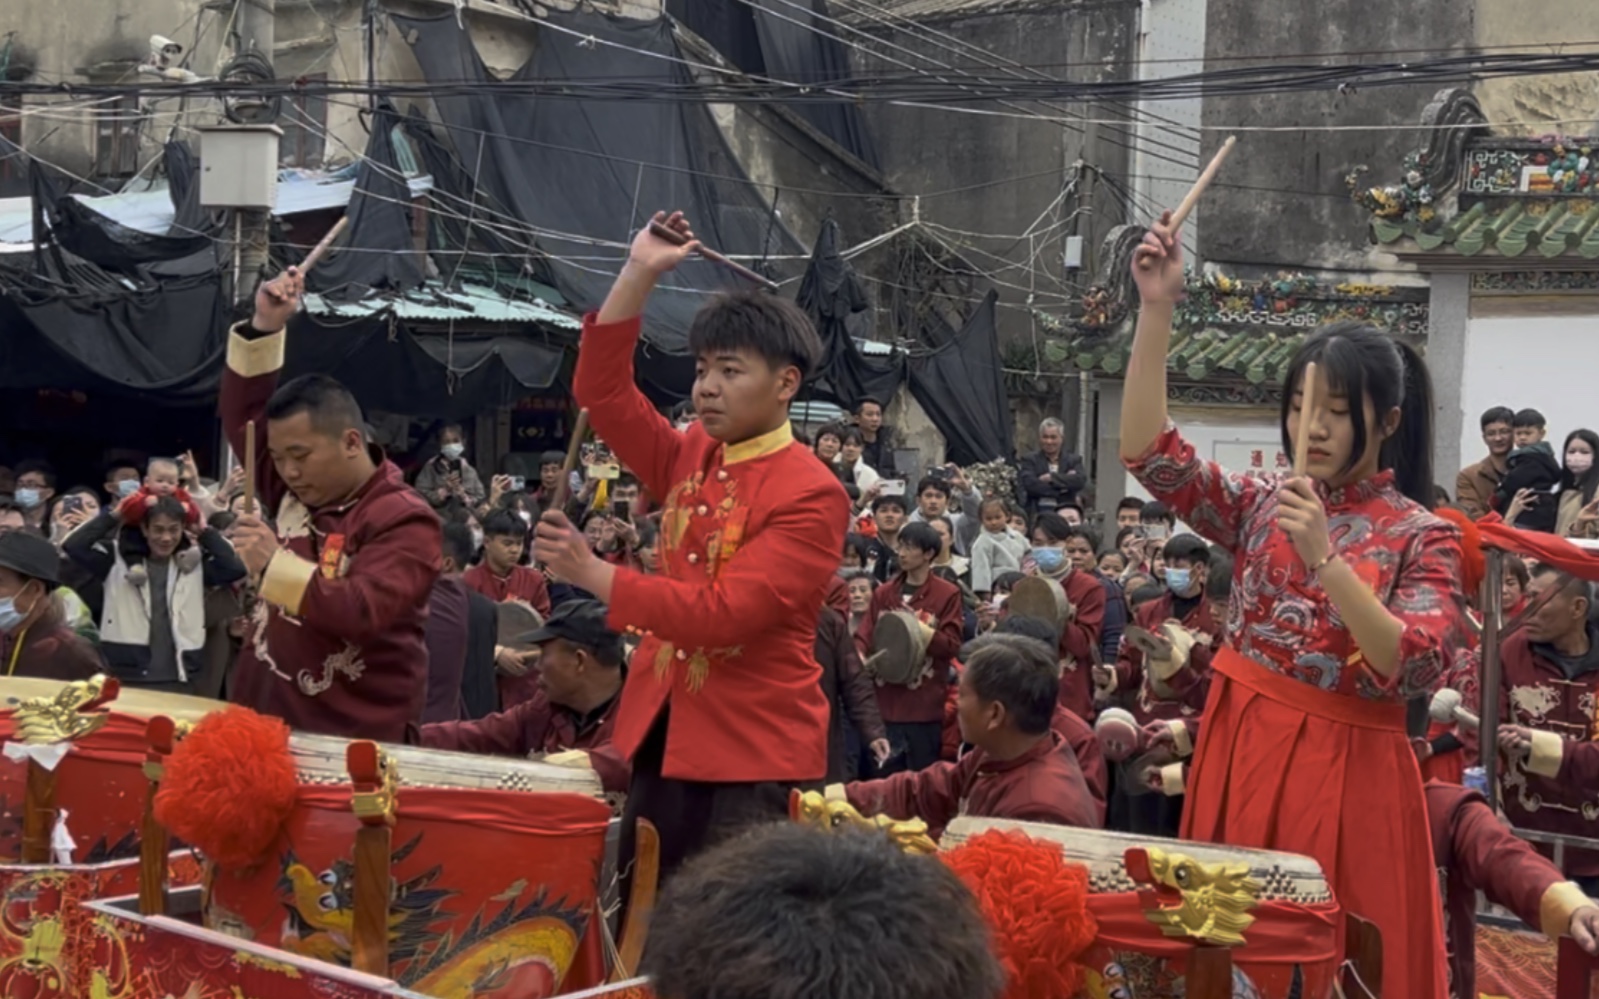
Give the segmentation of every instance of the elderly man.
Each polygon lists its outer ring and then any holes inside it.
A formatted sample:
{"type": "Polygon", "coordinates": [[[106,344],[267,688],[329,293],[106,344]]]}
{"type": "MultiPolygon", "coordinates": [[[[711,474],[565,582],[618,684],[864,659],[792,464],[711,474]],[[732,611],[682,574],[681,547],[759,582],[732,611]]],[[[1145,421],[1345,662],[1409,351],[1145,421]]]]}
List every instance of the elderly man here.
{"type": "Polygon", "coordinates": [[[1064,426],[1057,418],[1043,420],[1039,429],[1039,451],[1024,457],[1020,463],[1019,480],[1023,501],[1030,514],[1055,511],[1066,504],[1075,503],[1087,480],[1081,456],[1064,451],[1064,426]]]}

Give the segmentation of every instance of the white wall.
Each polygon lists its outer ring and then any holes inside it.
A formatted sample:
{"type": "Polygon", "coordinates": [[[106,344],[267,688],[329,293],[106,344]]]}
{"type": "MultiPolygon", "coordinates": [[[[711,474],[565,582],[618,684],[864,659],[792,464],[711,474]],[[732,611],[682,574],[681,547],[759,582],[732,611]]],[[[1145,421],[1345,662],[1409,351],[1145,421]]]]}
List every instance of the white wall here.
{"type": "MultiPolygon", "coordinates": [[[[1462,398],[1461,463],[1476,462],[1486,453],[1480,437],[1480,413],[1497,404],[1516,409],[1535,408],[1544,415],[1557,453],[1567,433],[1578,428],[1599,429],[1599,302],[1593,315],[1472,317],[1469,324],[1462,398]]],[[[1453,493],[1453,480],[1456,469],[1437,469],[1437,478],[1453,493]]]]}

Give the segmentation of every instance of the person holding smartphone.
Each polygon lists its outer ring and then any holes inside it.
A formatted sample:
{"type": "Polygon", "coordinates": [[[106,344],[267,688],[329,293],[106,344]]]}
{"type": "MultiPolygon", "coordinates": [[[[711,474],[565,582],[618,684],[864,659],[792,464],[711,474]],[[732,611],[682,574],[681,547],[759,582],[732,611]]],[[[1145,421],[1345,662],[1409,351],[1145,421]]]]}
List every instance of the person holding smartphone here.
{"type": "Polygon", "coordinates": [[[485,501],[486,492],[478,472],[465,460],[464,432],[459,424],[448,424],[441,429],[439,437],[440,449],[437,455],[425,464],[417,476],[416,487],[434,508],[441,511],[453,505],[474,510],[485,501]]]}

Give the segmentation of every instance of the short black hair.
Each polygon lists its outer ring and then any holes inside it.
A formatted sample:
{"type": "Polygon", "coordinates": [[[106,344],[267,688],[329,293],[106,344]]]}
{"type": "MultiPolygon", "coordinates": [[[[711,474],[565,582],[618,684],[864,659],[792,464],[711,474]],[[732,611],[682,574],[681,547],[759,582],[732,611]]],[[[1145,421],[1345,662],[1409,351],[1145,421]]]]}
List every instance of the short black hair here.
{"type": "Polygon", "coordinates": [[[1542,429],[1546,427],[1545,416],[1535,409],[1527,408],[1519,411],[1514,414],[1512,421],[1512,428],[1537,428],[1542,429]]]}
{"type": "Polygon", "coordinates": [[[485,537],[505,537],[510,536],[525,540],[527,533],[527,526],[518,516],[505,509],[492,511],[481,523],[485,537]]]}
{"type": "Polygon", "coordinates": [[[873,502],[871,508],[874,514],[884,506],[896,506],[903,512],[908,512],[909,508],[905,498],[901,495],[879,495],[873,502]]]}
{"type": "Polygon", "coordinates": [[[1176,517],[1172,510],[1166,505],[1159,501],[1153,500],[1143,504],[1140,510],[1140,521],[1146,523],[1163,522],[1175,528],[1176,517]]]}
{"type": "Polygon", "coordinates": [[[1101,540],[1097,532],[1086,524],[1070,525],[1071,531],[1067,541],[1073,538],[1084,539],[1092,550],[1096,552],[1100,549],[1101,540]]]}
{"type": "Polygon", "coordinates": [[[653,546],[658,541],[659,529],[655,521],[645,518],[641,518],[635,523],[634,528],[638,538],[638,548],[647,548],[653,546]]]}
{"type": "Polygon", "coordinates": [[[864,435],[859,428],[853,425],[842,425],[842,432],[841,443],[847,445],[853,442],[863,447],[865,443],[864,435]]]}
{"type": "Polygon", "coordinates": [[[475,540],[469,526],[463,522],[448,522],[443,525],[441,537],[442,556],[453,561],[458,571],[462,571],[469,567],[476,549],[475,540]]]}
{"type": "Polygon", "coordinates": [[[1058,648],[1062,629],[1047,620],[1026,615],[1012,614],[1000,621],[994,629],[993,634],[1004,634],[1033,639],[1044,644],[1046,650],[1054,650],[1058,648]]]}
{"type": "Polygon", "coordinates": [[[147,505],[144,512],[142,522],[147,524],[158,517],[175,520],[180,524],[186,523],[187,511],[181,502],[173,496],[162,496],[156,498],[154,502],[147,505]]]}
{"type": "Polygon", "coordinates": [[[615,489],[626,487],[641,487],[641,482],[634,474],[624,471],[620,471],[616,479],[612,482],[611,489],[614,493],[615,489]]]}
{"type": "Polygon", "coordinates": [[[1137,510],[1141,512],[1146,501],[1139,497],[1130,495],[1122,498],[1118,503],[1116,510],[1118,514],[1124,510],[1137,510]]]}
{"type": "Polygon", "coordinates": [[[285,420],[301,413],[307,414],[313,427],[324,436],[337,437],[352,428],[366,437],[366,424],[360,406],[351,392],[337,380],[324,374],[309,374],[294,379],[280,386],[269,399],[264,415],[268,421],[285,420]]]}
{"type": "Polygon", "coordinates": [[[1128,593],[1127,598],[1129,610],[1160,599],[1165,595],[1167,589],[1156,583],[1150,582],[1128,593]]]}
{"type": "Polygon", "coordinates": [[[1586,600],[1590,610],[1594,605],[1595,588],[1593,584],[1551,564],[1541,562],[1534,565],[1530,573],[1530,578],[1535,579],[1547,575],[1555,575],[1558,590],[1586,600]]]}
{"type": "Polygon", "coordinates": [[[37,474],[44,479],[46,488],[54,489],[57,484],[57,473],[53,466],[47,461],[40,459],[29,459],[18,462],[13,471],[14,478],[19,480],[26,474],[37,474]]]}
{"type": "Polygon", "coordinates": [[[566,456],[563,452],[556,450],[548,450],[541,453],[539,460],[540,468],[547,465],[555,465],[564,467],[566,456]]]}
{"type": "Polygon", "coordinates": [[[870,539],[862,535],[851,532],[846,535],[843,547],[843,554],[856,553],[863,566],[870,561],[870,539]]]}
{"type": "Polygon", "coordinates": [[[1032,528],[1034,534],[1041,532],[1052,542],[1063,542],[1074,536],[1074,527],[1057,513],[1047,512],[1042,512],[1035,518],[1032,528]]]}
{"type": "Polygon", "coordinates": [[[1530,582],[1530,574],[1523,559],[1516,557],[1510,557],[1503,560],[1506,571],[1516,578],[1524,591],[1530,582]]]}
{"type": "Polygon", "coordinates": [[[937,556],[942,550],[943,542],[941,537],[928,523],[917,521],[906,524],[898,534],[896,541],[918,549],[925,553],[937,556]]]}
{"type": "Polygon", "coordinates": [[[1235,563],[1231,555],[1222,550],[1212,550],[1210,556],[1210,570],[1207,577],[1206,588],[1206,597],[1213,601],[1226,601],[1230,599],[1235,563]]]}
{"type": "Polygon", "coordinates": [[[1057,512],[1068,509],[1076,510],[1080,520],[1085,516],[1085,509],[1080,503],[1073,501],[1065,501],[1057,505],[1057,512]]]}
{"type": "Polygon", "coordinates": [[[872,591],[876,589],[878,582],[871,572],[865,569],[846,571],[841,577],[846,584],[862,579],[868,581],[871,585],[872,591]]]}
{"type": "Polygon", "coordinates": [[[1013,570],[1001,573],[994,577],[992,583],[992,592],[1008,592],[1013,590],[1017,583],[1026,578],[1021,572],[1013,570]]]}
{"type": "Polygon", "coordinates": [[[464,439],[465,432],[462,424],[455,422],[449,422],[441,426],[438,433],[441,438],[452,431],[464,439]]]}
{"type": "Polygon", "coordinates": [[[886,405],[877,398],[870,396],[865,396],[860,399],[856,405],[856,413],[858,414],[865,405],[870,404],[877,405],[880,410],[885,409],[886,405]]]}
{"type": "Polygon", "coordinates": [[[1009,634],[992,634],[972,643],[964,662],[965,675],[974,693],[984,701],[1001,703],[1018,731],[1030,735],[1047,734],[1059,696],[1061,668],[1057,657],[1045,642],[1040,639],[1009,634]]]}
{"type": "Polygon", "coordinates": [[[942,477],[929,475],[922,478],[917,485],[916,494],[918,498],[930,489],[938,492],[948,498],[951,492],[948,480],[942,477]]]}
{"type": "Polygon", "coordinates": [[[1513,425],[1516,413],[1507,406],[1496,406],[1488,409],[1481,415],[1481,427],[1484,431],[1491,425],[1498,423],[1513,425]]]}
{"type": "Polygon", "coordinates": [[[1452,499],[1447,489],[1440,484],[1435,484],[1434,489],[1435,508],[1446,507],[1452,505],[1452,499]]]}
{"type": "Polygon", "coordinates": [[[1210,546],[1198,535],[1185,533],[1175,535],[1167,541],[1162,552],[1163,559],[1168,563],[1178,560],[1209,566],[1211,558],[1210,546]]]}
{"type": "Polygon", "coordinates": [[[1004,974],[995,957],[990,932],[973,896],[950,867],[935,858],[904,853],[881,831],[849,829],[828,832],[795,823],[777,822],[757,827],[694,858],[665,886],[638,971],[651,979],[652,992],[666,999],[805,999],[846,994],[853,999],[995,999],[1004,988],[1004,974]]]}
{"type": "Polygon", "coordinates": [[[791,301],[758,291],[739,290],[715,296],[694,315],[688,333],[687,342],[689,355],[697,358],[724,352],[748,352],[760,357],[774,369],[795,366],[803,379],[814,371],[823,354],[820,340],[807,314],[791,301]]]}
{"type": "Polygon", "coordinates": [[[685,399],[675,404],[674,404],[670,411],[670,418],[674,423],[685,416],[694,415],[695,411],[694,405],[691,399],[685,399]]]}

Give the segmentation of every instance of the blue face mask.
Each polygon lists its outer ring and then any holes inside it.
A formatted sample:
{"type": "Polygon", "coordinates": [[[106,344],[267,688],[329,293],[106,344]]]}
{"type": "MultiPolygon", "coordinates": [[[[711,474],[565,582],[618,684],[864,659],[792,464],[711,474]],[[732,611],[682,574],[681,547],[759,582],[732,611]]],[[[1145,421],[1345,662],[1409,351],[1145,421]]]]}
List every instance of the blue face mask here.
{"type": "Polygon", "coordinates": [[[1193,581],[1191,568],[1175,568],[1167,566],[1165,570],[1165,581],[1168,587],[1175,595],[1185,595],[1189,590],[1193,581]]]}
{"type": "Polygon", "coordinates": [[[9,633],[14,632],[23,622],[32,609],[26,613],[20,611],[16,608],[15,597],[0,598],[0,632],[9,633]]]}
{"type": "Polygon", "coordinates": [[[116,482],[116,492],[120,497],[125,498],[132,496],[139,490],[140,486],[139,480],[135,479],[123,479],[116,482]]]}
{"type": "Polygon", "coordinates": [[[1059,573],[1066,564],[1066,556],[1063,550],[1051,547],[1033,548],[1030,552],[1032,559],[1040,572],[1046,575],[1053,575],[1059,573]]]}
{"type": "Polygon", "coordinates": [[[40,490],[33,488],[18,488],[14,495],[17,503],[25,509],[35,509],[44,501],[40,490]]]}

